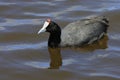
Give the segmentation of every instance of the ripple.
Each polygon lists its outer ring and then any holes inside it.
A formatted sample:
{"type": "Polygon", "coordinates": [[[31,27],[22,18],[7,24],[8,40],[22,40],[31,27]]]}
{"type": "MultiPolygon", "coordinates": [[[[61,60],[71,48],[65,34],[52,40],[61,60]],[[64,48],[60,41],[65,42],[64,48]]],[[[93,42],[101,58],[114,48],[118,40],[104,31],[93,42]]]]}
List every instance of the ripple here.
{"type": "Polygon", "coordinates": [[[5,2],[0,2],[0,5],[13,5],[17,3],[13,3],[5,2]]]}
{"type": "Polygon", "coordinates": [[[43,13],[39,14],[39,13],[28,12],[24,12],[25,15],[38,16],[52,16],[52,14],[50,13],[43,13]]]}
{"type": "MultiPolygon", "coordinates": [[[[47,68],[51,65],[50,64],[49,62],[45,62],[44,60],[44,62],[36,61],[28,61],[30,62],[26,62],[22,64],[36,68],[47,68]]],[[[75,62],[77,62],[73,59],[65,59],[64,58],[63,63],[62,65],[65,66],[69,65],[75,62]]]]}
{"type": "Polygon", "coordinates": [[[25,62],[24,65],[30,66],[36,68],[48,68],[49,67],[49,63],[47,62],[40,62],[33,61],[29,62],[25,62]]]}
{"type": "Polygon", "coordinates": [[[107,48],[106,50],[111,51],[120,51],[120,46],[109,46],[108,50],[107,48]]]}
{"type": "Polygon", "coordinates": [[[27,24],[38,25],[42,24],[42,20],[40,19],[5,19],[6,21],[5,22],[1,22],[0,25],[1,26],[12,26],[10,27],[14,26],[23,25],[27,24]]]}
{"type": "Polygon", "coordinates": [[[120,76],[118,75],[116,75],[108,73],[90,73],[90,76],[104,76],[116,78],[120,79],[120,76]]]}
{"type": "Polygon", "coordinates": [[[0,51],[12,51],[19,50],[32,49],[45,49],[43,48],[47,47],[47,42],[40,42],[42,43],[30,44],[20,44],[6,45],[1,45],[0,47],[0,51]]]}
{"type": "Polygon", "coordinates": [[[110,33],[109,36],[109,38],[116,40],[120,40],[120,34],[118,33],[110,33]]]}
{"type": "Polygon", "coordinates": [[[0,5],[22,5],[20,4],[27,5],[32,5],[36,4],[34,5],[38,4],[51,5],[55,5],[55,4],[51,2],[41,1],[37,1],[33,2],[33,1],[28,2],[18,1],[19,2],[15,1],[17,2],[0,2],[0,5]]]}
{"type": "Polygon", "coordinates": [[[97,59],[108,57],[110,54],[96,54],[92,56],[91,56],[88,58],[87,59],[91,61],[97,59]]]}
{"type": "Polygon", "coordinates": [[[0,31],[5,30],[7,29],[5,27],[1,27],[0,25],[0,31]]]}
{"type": "Polygon", "coordinates": [[[70,58],[68,59],[64,59],[63,62],[63,66],[69,65],[75,62],[78,62],[74,59],[70,58]]]}

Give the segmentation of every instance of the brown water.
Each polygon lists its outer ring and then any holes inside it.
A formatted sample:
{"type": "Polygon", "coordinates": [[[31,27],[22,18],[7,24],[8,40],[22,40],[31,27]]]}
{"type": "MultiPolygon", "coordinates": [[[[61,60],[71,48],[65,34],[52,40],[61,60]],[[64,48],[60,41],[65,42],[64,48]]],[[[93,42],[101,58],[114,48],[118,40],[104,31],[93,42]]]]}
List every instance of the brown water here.
{"type": "Polygon", "coordinates": [[[120,0],[50,0],[0,0],[0,80],[119,80],[120,78],[120,22],[120,0]],[[106,36],[100,41],[92,45],[81,47],[83,48],[52,49],[48,49],[47,45],[48,33],[43,33],[39,35],[37,34],[38,30],[42,27],[43,23],[46,18],[51,18],[59,24],[62,28],[71,22],[95,14],[100,15],[104,15],[108,17],[110,21],[110,26],[108,32],[108,36],[106,36]]]}

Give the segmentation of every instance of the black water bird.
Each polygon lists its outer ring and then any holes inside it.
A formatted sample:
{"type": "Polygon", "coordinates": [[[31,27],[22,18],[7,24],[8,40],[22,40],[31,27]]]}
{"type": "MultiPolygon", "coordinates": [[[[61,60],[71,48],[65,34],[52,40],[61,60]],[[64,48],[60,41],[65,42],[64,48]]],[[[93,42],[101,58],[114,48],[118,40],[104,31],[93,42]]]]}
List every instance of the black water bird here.
{"type": "Polygon", "coordinates": [[[93,17],[88,17],[84,19],[79,20],[68,24],[65,28],[61,30],[60,26],[56,23],[50,19],[47,19],[44,24],[43,27],[39,30],[38,34],[40,34],[42,32],[49,32],[50,34],[48,41],[48,46],[51,47],[59,47],[74,46],[81,46],[89,44],[91,44],[96,41],[100,40],[107,32],[107,30],[109,26],[109,22],[107,18],[103,16],[91,16],[93,17]]]}

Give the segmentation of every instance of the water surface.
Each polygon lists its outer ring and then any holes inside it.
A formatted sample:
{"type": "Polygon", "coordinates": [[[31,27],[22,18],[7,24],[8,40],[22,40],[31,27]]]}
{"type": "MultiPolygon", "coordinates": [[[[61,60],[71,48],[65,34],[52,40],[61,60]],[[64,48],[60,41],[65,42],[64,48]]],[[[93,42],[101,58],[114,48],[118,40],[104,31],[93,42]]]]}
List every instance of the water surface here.
{"type": "Polygon", "coordinates": [[[119,28],[120,24],[119,25],[120,19],[120,1],[118,0],[93,0],[95,1],[87,0],[51,0],[53,1],[47,0],[30,0],[32,1],[24,0],[0,0],[0,56],[0,80],[119,80],[120,78],[120,26],[119,28]],[[48,48],[47,45],[48,33],[43,33],[39,35],[37,33],[38,31],[42,26],[46,18],[50,18],[55,21],[63,28],[69,23],[86,17],[90,16],[93,15],[101,15],[109,17],[110,25],[108,32],[108,36],[105,37],[100,41],[92,45],[83,47],[81,48],[70,48],[52,49],[48,48]]]}

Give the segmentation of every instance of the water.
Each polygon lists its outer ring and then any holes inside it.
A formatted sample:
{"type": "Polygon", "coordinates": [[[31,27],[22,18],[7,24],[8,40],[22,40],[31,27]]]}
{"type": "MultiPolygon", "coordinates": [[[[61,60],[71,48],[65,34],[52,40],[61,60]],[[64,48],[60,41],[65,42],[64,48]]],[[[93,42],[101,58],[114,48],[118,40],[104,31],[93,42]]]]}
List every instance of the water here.
{"type": "Polygon", "coordinates": [[[120,5],[119,7],[120,1],[118,0],[93,0],[95,1],[87,0],[51,0],[53,1],[45,0],[30,0],[32,1],[24,0],[0,0],[0,80],[119,80],[120,78],[120,27],[119,29],[120,23],[119,25],[120,18],[119,20],[120,14],[120,5]],[[108,17],[110,21],[110,26],[108,32],[108,36],[105,37],[100,41],[92,45],[83,47],[81,48],[71,48],[63,49],[65,48],[57,49],[51,49],[47,47],[47,45],[48,33],[43,33],[39,35],[37,34],[38,30],[42,27],[43,23],[46,18],[50,18],[58,23],[61,27],[62,28],[66,26],[69,23],[91,15],[104,15],[108,17]]]}

